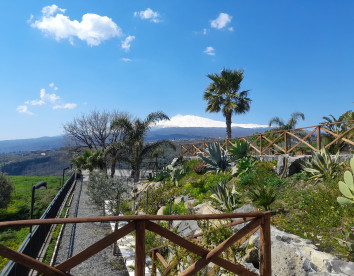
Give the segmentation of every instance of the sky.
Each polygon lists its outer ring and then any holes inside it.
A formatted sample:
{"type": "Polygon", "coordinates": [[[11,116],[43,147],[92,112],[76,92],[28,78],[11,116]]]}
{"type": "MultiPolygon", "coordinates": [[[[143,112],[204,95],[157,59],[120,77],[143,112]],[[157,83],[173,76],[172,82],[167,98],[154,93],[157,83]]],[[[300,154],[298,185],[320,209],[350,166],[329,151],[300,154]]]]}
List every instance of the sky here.
{"type": "Polygon", "coordinates": [[[63,134],[63,125],[76,117],[94,110],[104,111],[126,111],[140,118],[144,118],[152,111],[164,111],[170,118],[178,114],[198,116],[220,121],[225,121],[221,113],[207,113],[203,94],[210,81],[206,75],[220,72],[223,68],[245,70],[241,90],[250,90],[249,96],[252,100],[250,110],[247,114],[233,116],[232,123],[266,125],[275,115],[286,120],[292,112],[304,112],[306,119],[298,123],[298,127],[315,125],[323,121],[322,117],[332,114],[336,117],[353,108],[354,56],[354,1],[346,0],[319,1],[315,0],[277,1],[249,0],[200,0],[120,1],[116,0],[92,1],[49,1],[1,0],[0,5],[0,99],[0,140],[54,136],[63,134]]]}

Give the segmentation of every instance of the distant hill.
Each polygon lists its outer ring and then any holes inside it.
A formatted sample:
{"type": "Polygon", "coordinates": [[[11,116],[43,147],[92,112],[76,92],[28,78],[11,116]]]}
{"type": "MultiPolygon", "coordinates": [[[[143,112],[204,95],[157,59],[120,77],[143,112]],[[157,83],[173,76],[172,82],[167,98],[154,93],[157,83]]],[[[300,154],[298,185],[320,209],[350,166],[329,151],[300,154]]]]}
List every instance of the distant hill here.
{"type": "MultiPolygon", "coordinates": [[[[150,142],[162,139],[174,140],[183,139],[196,139],[213,138],[217,139],[226,137],[226,128],[222,127],[167,127],[163,128],[152,128],[147,135],[146,140],[150,142]]],[[[36,151],[41,150],[49,150],[61,148],[65,143],[65,136],[56,136],[54,137],[45,137],[29,139],[8,140],[0,141],[0,154],[1,154],[36,151]]],[[[251,135],[257,132],[263,132],[269,128],[253,128],[233,127],[232,130],[233,137],[238,137],[251,135]]]]}
{"type": "Polygon", "coordinates": [[[61,147],[64,145],[65,139],[63,136],[57,136],[53,137],[46,137],[27,139],[8,140],[0,141],[0,154],[9,153],[22,152],[26,152],[40,150],[45,150],[56,149],[61,147]]]}

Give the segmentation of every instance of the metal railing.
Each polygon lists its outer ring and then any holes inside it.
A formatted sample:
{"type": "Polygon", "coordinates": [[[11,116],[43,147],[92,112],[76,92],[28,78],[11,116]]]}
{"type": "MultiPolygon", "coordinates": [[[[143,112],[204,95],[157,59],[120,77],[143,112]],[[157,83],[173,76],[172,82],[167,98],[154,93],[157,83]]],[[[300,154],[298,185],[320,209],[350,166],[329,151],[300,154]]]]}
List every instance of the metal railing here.
{"type": "MultiPolygon", "coordinates": [[[[146,254],[145,243],[145,231],[147,230],[155,233],[165,238],[171,242],[200,257],[197,261],[192,261],[191,265],[178,275],[194,275],[210,263],[239,275],[247,275],[254,276],[258,275],[239,264],[224,258],[223,253],[235,243],[242,244],[244,237],[248,236],[260,228],[260,275],[265,276],[271,276],[271,250],[270,227],[270,212],[258,213],[231,213],[199,215],[142,215],[99,217],[71,218],[42,219],[0,222],[0,227],[14,227],[36,225],[47,226],[53,224],[128,221],[129,223],[63,262],[53,267],[43,263],[23,253],[15,251],[0,245],[0,256],[10,259],[18,264],[35,270],[46,275],[71,275],[67,272],[73,268],[135,230],[135,275],[140,276],[145,275],[146,254]],[[248,222],[248,224],[211,250],[207,249],[199,244],[193,243],[190,239],[181,237],[156,223],[156,221],[191,220],[213,220],[234,219],[239,218],[236,222],[236,224],[248,222]]],[[[152,253],[153,261],[159,256],[156,247],[152,253]]],[[[153,267],[153,274],[157,269],[153,267]]]]}
{"type": "MultiPolygon", "coordinates": [[[[50,225],[37,225],[32,229],[32,233],[27,236],[18,250],[21,253],[33,258],[36,258],[42,247],[50,230],[50,225]]],[[[40,218],[42,220],[56,217],[60,209],[67,194],[75,180],[75,172],[66,182],[52,201],[40,218]]],[[[10,260],[1,272],[0,276],[15,275],[27,275],[30,269],[26,266],[22,265],[10,260]]]]}

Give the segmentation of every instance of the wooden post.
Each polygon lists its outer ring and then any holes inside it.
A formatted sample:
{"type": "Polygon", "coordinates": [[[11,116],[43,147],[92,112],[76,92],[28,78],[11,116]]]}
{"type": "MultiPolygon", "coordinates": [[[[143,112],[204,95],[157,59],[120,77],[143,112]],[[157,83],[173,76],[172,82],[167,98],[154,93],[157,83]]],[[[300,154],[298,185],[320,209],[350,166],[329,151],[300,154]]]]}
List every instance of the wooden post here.
{"type": "Polygon", "coordinates": [[[284,131],[284,150],[285,152],[283,153],[287,154],[288,150],[288,142],[287,135],[288,137],[287,132],[288,131],[284,131]]]}
{"type": "Polygon", "coordinates": [[[152,253],[152,259],[151,257],[152,261],[152,275],[155,276],[156,276],[156,263],[155,265],[156,257],[156,250],[153,250],[152,253]]]}
{"type": "Polygon", "coordinates": [[[260,134],[260,155],[263,155],[263,151],[262,144],[263,136],[264,135],[260,134]]]}
{"type": "Polygon", "coordinates": [[[136,234],[135,243],[135,275],[138,276],[145,276],[145,261],[146,257],[145,252],[145,220],[140,220],[142,221],[135,221],[136,234]]]}
{"type": "Polygon", "coordinates": [[[271,245],[270,224],[270,212],[264,215],[264,217],[260,230],[260,249],[261,253],[260,264],[260,275],[263,276],[271,276],[271,245]]]}
{"type": "Polygon", "coordinates": [[[180,145],[180,155],[183,156],[183,150],[182,152],[183,147],[184,146],[180,145]]]}
{"type": "Polygon", "coordinates": [[[317,148],[319,152],[321,149],[321,136],[320,132],[321,128],[320,126],[315,127],[317,128],[317,148]]]}

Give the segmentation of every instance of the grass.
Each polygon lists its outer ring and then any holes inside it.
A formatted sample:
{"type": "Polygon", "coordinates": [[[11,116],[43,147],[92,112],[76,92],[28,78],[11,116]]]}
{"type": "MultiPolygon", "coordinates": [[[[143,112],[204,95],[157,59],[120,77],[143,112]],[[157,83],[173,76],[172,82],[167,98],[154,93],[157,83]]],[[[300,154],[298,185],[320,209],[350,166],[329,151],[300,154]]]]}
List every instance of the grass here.
{"type": "MultiPolygon", "coordinates": [[[[30,218],[30,209],[32,189],[32,185],[34,185],[41,181],[47,182],[47,189],[43,188],[35,191],[35,200],[33,216],[35,218],[39,218],[53,199],[60,189],[61,187],[59,183],[61,177],[55,176],[43,176],[39,177],[35,176],[9,176],[9,178],[13,184],[15,190],[12,194],[12,200],[6,209],[0,209],[0,221],[6,221],[28,219],[30,218]]],[[[12,249],[17,250],[30,231],[28,227],[18,228],[9,227],[11,228],[0,228],[0,244],[12,249]]],[[[0,257],[0,269],[1,271],[8,261],[7,259],[0,257]]]]}

